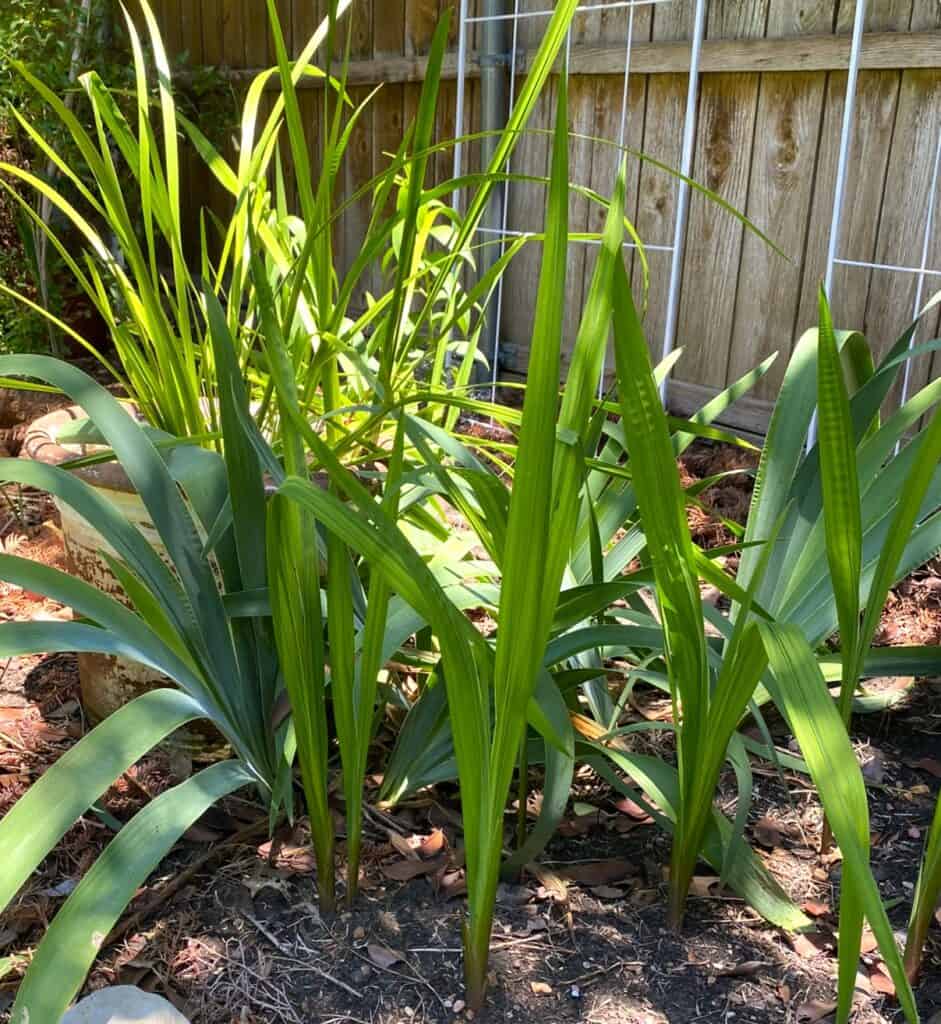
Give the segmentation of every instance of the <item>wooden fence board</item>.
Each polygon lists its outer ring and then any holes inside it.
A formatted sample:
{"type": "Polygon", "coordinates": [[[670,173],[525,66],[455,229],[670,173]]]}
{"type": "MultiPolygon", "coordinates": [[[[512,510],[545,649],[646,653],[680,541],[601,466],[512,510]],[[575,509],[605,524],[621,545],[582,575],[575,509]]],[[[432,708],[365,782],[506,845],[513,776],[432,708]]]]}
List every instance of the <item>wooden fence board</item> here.
{"type": "MultiPolygon", "coordinates": [[[[764,415],[796,336],[816,319],[816,288],[824,272],[855,0],[711,0],[704,50],[693,176],[748,214],[794,261],[784,263],[726,213],[693,194],[683,270],[677,343],[687,349],[678,367],[677,401],[699,403],[772,350],[781,350],[781,362],[762,385],[744,417],[752,427],[764,415]]],[[[941,4],[934,0],[869,0],[840,255],[852,259],[916,260],[920,255],[919,204],[923,207],[941,101],[941,4]]],[[[340,187],[348,193],[381,169],[416,111],[429,46],[438,17],[458,0],[356,0],[350,82],[359,98],[376,82],[387,82],[355,131],[340,187]]],[[[690,36],[695,0],[674,0],[633,9],[634,37],[628,98],[627,144],[675,168],[680,162],[690,36]]],[[[237,91],[273,60],[263,0],[157,0],[156,10],[172,60],[187,50],[192,60],[229,68],[237,91]]],[[[616,139],[619,131],[626,31],[629,8],[579,12],[571,39],[570,127],[578,133],[616,139]]],[[[903,327],[914,300],[914,279],[838,266],[834,276],[833,302],[836,318],[883,341],[903,327]]],[[[506,368],[525,371],[542,247],[528,245],[505,278],[502,335],[506,368]]],[[[672,244],[677,179],[635,158],[629,165],[627,208],[645,242],[672,244]]],[[[575,138],[570,145],[572,177],[607,196],[613,184],[618,158],[615,148],[575,138]]],[[[598,248],[576,242],[569,265],[564,354],[570,352],[598,248]]],[[[671,256],[652,252],[646,326],[653,353],[659,355],[664,326],[671,256]]],[[[509,227],[517,231],[541,232],[545,205],[544,187],[514,183],[509,190],[509,227]]],[[[324,11],[324,0],[276,0],[292,53],[298,53],[324,11]]],[[[457,18],[445,60],[436,129],[439,141],[455,134],[457,18]]],[[[480,125],[479,64],[482,25],[469,26],[464,132],[480,125]]],[[[224,213],[226,198],[187,153],[187,216],[194,221],[199,203],[224,213]]],[[[542,176],[548,172],[549,139],[533,133],[520,142],[512,170],[542,176]]],[[[363,234],[369,203],[353,208],[336,233],[339,259],[348,264],[363,234]]],[[[524,18],[517,29],[518,88],[544,31],[546,18],[524,18]]],[[[323,92],[306,81],[299,100],[316,168],[323,92]]],[[[600,231],[604,211],[573,194],[570,212],[572,230],[600,231]]],[[[557,86],[551,81],[529,127],[546,131],[552,124],[557,86]]],[[[430,172],[440,180],[452,172],[453,152],[437,155],[430,172]]],[[[941,372],[941,357],[919,363],[915,384],[941,372]]],[[[465,146],[464,169],[479,168],[481,145],[465,146]]],[[[520,0],[522,12],[546,10],[546,0],[520,0]]],[[[634,287],[642,298],[638,261],[628,255],[634,287]]],[[[270,108],[273,91],[263,100],[262,117],[270,108]]],[[[471,0],[470,12],[480,14],[479,0],[471,0]]]]}
{"type": "MultiPolygon", "coordinates": [[[[742,225],[701,195],[695,193],[691,199],[677,344],[685,349],[681,377],[715,387],[723,386],[734,317],[736,286],[743,234],[742,225]]],[[[723,73],[703,78],[700,99],[700,131],[694,175],[711,190],[738,209],[746,209],[760,79],[757,74],[733,75],[723,73]]],[[[764,34],[768,8],[767,2],[744,4],[731,0],[720,0],[709,5],[707,36],[759,37],[764,34]]]]}
{"type": "MultiPolygon", "coordinates": [[[[848,184],[844,204],[841,233],[837,253],[839,257],[867,261],[873,260],[898,97],[898,76],[893,72],[868,72],[859,76],[857,98],[857,117],[849,158],[848,184]]],[[[836,74],[830,78],[819,145],[817,181],[810,221],[796,334],[817,323],[817,288],[824,278],[846,83],[846,75],[836,74]]],[[[862,268],[835,266],[831,299],[835,321],[842,326],[863,326],[871,272],[862,268]]]]}
{"type": "MultiPolygon", "coordinates": [[[[644,154],[671,168],[680,167],[683,127],[688,87],[688,76],[654,76],[647,81],[646,110],[641,147],[644,154]]],[[[678,179],[667,171],[650,163],[641,162],[639,168],[635,226],[642,241],[653,246],[671,246],[674,240],[678,179]]],[[[650,249],[647,254],[649,278],[646,300],[645,332],[654,359],[659,360],[664,335],[672,256],[670,252],[650,249]]],[[[636,302],[644,301],[641,260],[635,257],[633,268],[633,285],[636,302]]]]}
{"type": "MultiPolygon", "coordinates": [[[[903,76],[876,250],[876,260],[881,263],[919,267],[938,131],[941,124],[941,75],[934,72],[910,71],[903,76]]],[[[867,328],[882,355],[913,314],[916,290],[916,275],[875,271],[872,277],[866,313],[867,328]]],[[[929,251],[929,266],[938,269],[941,264],[941,232],[934,231],[934,242],[929,251]]],[[[915,388],[927,381],[927,361],[923,359],[913,364],[912,383],[915,388]]]]}
{"type": "Polygon", "coordinates": [[[793,326],[799,298],[800,276],[813,185],[824,82],[819,72],[800,75],[768,75],[763,77],[757,119],[763,130],[756,134],[747,216],[764,230],[784,254],[784,258],[750,231],[744,237],[734,329],[725,381],[739,378],[773,352],[780,353],[777,364],[760,383],[755,394],[766,397],[775,393],[783,376],[785,362],[793,341],[793,326]]]}
{"type": "MultiPolygon", "coordinates": [[[[623,73],[619,75],[594,79],[592,101],[592,121],[587,132],[598,139],[619,140],[621,128],[621,106],[626,102],[624,129],[626,146],[638,152],[642,147],[647,101],[647,77],[631,73],[625,95],[623,73]]],[[[627,34],[631,32],[632,46],[649,41],[653,23],[653,9],[648,7],[629,9],[617,9],[591,15],[586,21],[585,38],[594,38],[611,45],[620,45],[624,64],[627,34]]],[[[588,183],[593,190],[606,198],[612,195],[620,165],[626,156],[614,146],[595,142],[591,147],[588,183]]],[[[627,179],[625,212],[632,222],[637,220],[640,164],[635,157],[627,161],[627,179]]],[[[585,258],[579,308],[583,309],[597,260],[598,245],[584,246],[585,258]]],[[[596,234],[602,231],[607,211],[596,204],[589,204],[586,229],[596,234]]],[[[613,372],[613,353],[609,351],[606,363],[607,373],[613,372]]],[[[628,269],[633,273],[633,258],[628,254],[628,269]]]]}
{"type": "MultiPolygon", "coordinates": [[[[897,31],[904,31],[910,23],[913,4],[911,0],[873,0],[868,4],[864,27],[866,31],[892,30],[897,31]]],[[[856,12],[856,0],[840,0],[837,18],[837,33],[852,33],[856,12]]]]}
{"type": "Polygon", "coordinates": [[[941,28],[941,4],[934,0],[914,0],[912,15],[909,28],[913,33],[927,30],[935,30],[941,28]]]}
{"type": "MultiPolygon", "coordinates": [[[[501,348],[506,364],[524,373],[528,361],[528,349],[532,328],[535,297],[537,293],[542,249],[541,243],[533,242],[526,245],[506,274],[503,291],[503,316],[501,326],[501,348]]],[[[549,140],[545,134],[552,126],[553,105],[551,94],[547,89],[540,98],[528,126],[529,131],[518,143],[511,164],[511,172],[545,176],[549,169],[549,140]]],[[[508,220],[515,230],[527,232],[542,232],[547,193],[542,185],[515,182],[508,188],[508,220]]],[[[544,29],[543,18],[520,19],[516,45],[527,50],[536,47],[544,29]]],[[[520,11],[545,10],[544,0],[521,0],[520,11]]],[[[518,77],[516,84],[516,96],[522,86],[524,78],[518,77]]]]}
{"type": "MultiPolygon", "coordinates": [[[[732,332],[743,230],[739,222],[700,193],[691,195],[677,344],[685,350],[679,377],[718,388],[724,384],[728,351],[732,332]]],[[[715,75],[703,81],[700,109],[700,131],[693,177],[737,209],[746,208],[757,99],[758,75],[715,75]]]]}

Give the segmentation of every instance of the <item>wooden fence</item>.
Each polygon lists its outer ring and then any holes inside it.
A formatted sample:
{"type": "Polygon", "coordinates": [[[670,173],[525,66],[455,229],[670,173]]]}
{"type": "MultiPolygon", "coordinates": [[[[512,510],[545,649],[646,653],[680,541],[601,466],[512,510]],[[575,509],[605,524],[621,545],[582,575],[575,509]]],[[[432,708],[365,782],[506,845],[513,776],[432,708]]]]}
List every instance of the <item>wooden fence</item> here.
{"type": "MultiPolygon", "coordinates": [[[[824,273],[855,0],[711,0],[704,47],[693,176],[762,227],[788,257],[778,256],[732,217],[697,193],[691,198],[676,341],[684,350],[671,393],[672,405],[690,409],[777,350],[780,359],[740,412],[740,425],[761,429],[797,336],[815,321],[816,289],[824,273]]],[[[941,109],[941,0],[869,0],[840,255],[861,261],[918,265],[941,109]]],[[[342,184],[350,192],[378,170],[416,108],[425,55],[439,14],[458,0],[356,0],[354,9],[352,76],[358,96],[385,83],[357,130],[342,184]]],[[[627,145],[673,167],[680,163],[693,0],[634,7],[634,49],[628,93],[627,145]]],[[[273,60],[263,0],[157,0],[158,16],[172,53],[188,52],[194,62],[231,67],[239,80],[273,60]]],[[[627,8],[577,14],[572,37],[571,125],[572,131],[614,140],[620,127],[627,8]]],[[[833,286],[834,306],[839,324],[863,329],[884,350],[909,321],[915,301],[916,275],[838,267],[833,286]]],[[[672,242],[676,195],[674,177],[636,159],[630,165],[628,206],[642,239],[656,245],[672,242]]],[[[529,246],[507,275],[501,329],[501,359],[507,371],[524,373],[539,252],[529,246]]],[[[613,186],[617,158],[613,147],[572,139],[572,178],[606,194],[613,186]]],[[[652,347],[657,351],[663,334],[670,255],[651,251],[648,322],[652,347]]],[[[595,255],[590,245],[573,244],[569,270],[566,336],[570,345],[595,255]]],[[[322,14],[323,0],[277,0],[293,51],[299,51],[322,14]]],[[[509,192],[510,228],[538,230],[544,201],[537,188],[514,185],[509,192]]],[[[437,132],[443,138],[455,134],[456,59],[452,53],[446,65],[437,132]]],[[[524,140],[512,170],[526,174],[546,173],[548,154],[544,136],[524,140]]],[[[520,71],[537,45],[545,18],[522,18],[517,39],[520,71]]],[[[464,131],[478,128],[476,39],[472,34],[464,131]]],[[[572,230],[599,230],[601,213],[582,198],[572,198],[572,230]]],[[[342,229],[341,249],[354,253],[363,225],[364,210],[352,210],[342,229]]],[[[916,386],[941,373],[941,352],[917,362],[911,383],[916,386]]],[[[536,128],[550,125],[556,92],[554,79],[533,119],[536,128]]],[[[940,229],[928,254],[928,267],[941,268],[940,229]]],[[[313,124],[317,92],[309,89],[302,98],[313,124]]],[[[549,0],[520,0],[522,11],[550,8],[549,0]]],[[[441,154],[436,172],[450,173],[451,155],[441,154]]]]}

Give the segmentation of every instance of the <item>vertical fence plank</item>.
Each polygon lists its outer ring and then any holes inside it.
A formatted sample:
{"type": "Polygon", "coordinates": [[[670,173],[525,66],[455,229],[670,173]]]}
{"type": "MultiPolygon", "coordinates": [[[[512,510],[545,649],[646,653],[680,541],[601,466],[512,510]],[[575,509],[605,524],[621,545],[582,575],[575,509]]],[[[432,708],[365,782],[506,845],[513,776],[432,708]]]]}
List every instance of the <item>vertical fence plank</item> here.
{"type": "MultiPolygon", "coordinates": [[[[687,246],[684,263],[677,346],[686,349],[677,374],[678,378],[717,388],[724,386],[727,357],[730,345],[743,234],[741,225],[704,196],[691,196],[687,246]]],[[[705,76],[701,89],[698,142],[693,176],[739,210],[746,207],[760,78],[757,74],[721,74],[705,76]]],[[[709,37],[759,37],[764,34],[768,3],[743,4],[730,0],[710,6],[708,30],[709,37]]]]}
{"type": "MultiPolygon", "coordinates": [[[[621,107],[624,96],[623,75],[596,77],[591,98],[590,119],[587,132],[598,139],[618,141],[621,128],[621,107]]],[[[628,85],[624,143],[635,155],[642,147],[647,98],[647,77],[632,73],[628,85]]],[[[596,143],[591,146],[587,184],[597,193],[608,199],[612,193],[623,154],[614,146],[596,143]]],[[[597,23],[590,36],[594,41],[626,48],[631,13],[625,9],[614,9],[590,16],[597,23]]],[[[638,198],[641,163],[634,154],[627,159],[626,215],[635,223],[638,215],[638,198]]],[[[654,10],[650,7],[640,7],[633,11],[632,47],[650,40],[654,10]]],[[[592,245],[585,248],[585,261],[578,310],[582,311],[597,259],[598,246],[592,245]]],[[[587,229],[594,233],[601,233],[607,211],[593,203],[588,206],[587,229]]],[[[610,354],[606,364],[609,375],[613,372],[614,361],[610,354]]],[[[633,260],[628,257],[628,267],[633,266],[633,260]]]]}
{"type": "Polygon", "coordinates": [[[756,395],[767,398],[777,392],[793,341],[792,337],[799,292],[808,213],[812,195],[818,134],[823,100],[823,75],[813,74],[767,75],[763,77],[758,113],[761,130],[756,134],[747,216],[783,250],[784,259],[753,233],[747,233],[743,243],[741,277],[726,381],[735,380],[773,352],[781,353],[777,364],[756,390],[756,395]]]}
{"type": "MultiPolygon", "coordinates": [[[[920,263],[938,131],[941,120],[941,73],[934,71],[906,71],[903,76],[876,250],[876,262],[917,267],[920,263]]],[[[917,282],[916,275],[874,271],[866,311],[866,329],[881,356],[909,320],[914,308],[917,282]]],[[[926,383],[929,364],[925,358],[913,363],[911,384],[913,389],[926,383]]],[[[934,230],[934,243],[928,251],[929,267],[936,269],[941,261],[941,232],[934,230]]],[[[897,387],[889,399],[891,406],[899,397],[897,387]]]]}
{"type": "MultiPolygon", "coordinates": [[[[378,174],[389,165],[389,154],[394,154],[401,143],[404,131],[404,89],[402,85],[385,83],[373,102],[374,106],[372,157],[372,174],[378,174]]],[[[405,37],[405,0],[377,0],[374,4],[373,53],[375,58],[398,57],[404,53],[405,37]]],[[[369,285],[375,295],[381,288],[381,270],[377,270],[369,285]]]]}
{"type": "MultiPolygon", "coordinates": [[[[680,168],[689,75],[649,75],[646,93],[646,106],[641,146],[642,152],[671,170],[680,168]]],[[[678,180],[674,174],[650,163],[641,163],[639,171],[636,224],[641,240],[653,246],[672,246],[677,203],[678,180]]],[[[634,260],[634,290],[638,300],[646,299],[646,333],[653,359],[659,360],[665,328],[672,256],[670,252],[650,250],[648,254],[649,288],[645,298],[642,294],[642,269],[639,259],[634,260]]],[[[652,39],[656,41],[689,40],[693,30],[695,6],[692,0],[674,0],[653,9],[652,39]]]]}
{"type": "MultiPolygon", "coordinates": [[[[298,94],[300,113],[304,128],[313,180],[319,179],[322,164],[321,127],[324,99],[327,93],[322,89],[301,89],[298,94]]],[[[294,0],[292,18],[294,54],[300,53],[314,34],[326,14],[325,0],[294,0]]],[[[313,56],[312,64],[326,71],[326,47],[322,46],[313,56]]]]}
{"type": "MultiPolygon", "coordinates": [[[[870,262],[874,257],[898,102],[900,75],[895,71],[862,71],[858,78],[855,122],[848,169],[848,183],[838,243],[838,257],[870,262]]],[[[829,74],[819,146],[817,178],[809,229],[796,334],[817,322],[816,287],[824,278],[847,76],[842,71],[829,74]]],[[[834,271],[831,300],[835,319],[840,326],[866,329],[865,317],[872,272],[864,268],[837,266],[834,271]]],[[[912,6],[911,0],[869,0],[866,19],[866,31],[902,31],[908,28],[912,6]]],[[[856,0],[840,0],[835,29],[844,35],[852,32],[856,11],[856,0]]]]}
{"type": "MultiPolygon", "coordinates": [[[[862,260],[873,260],[898,96],[898,74],[889,72],[864,72],[858,79],[856,124],[851,145],[847,188],[838,253],[841,257],[862,260]]],[[[829,79],[819,146],[817,179],[809,227],[797,327],[797,334],[817,323],[816,289],[824,278],[846,83],[846,73],[832,73],[829,79]]],[[[865,269],[836,266],[833,279],[832,299],[835,321],[844,327],[863,327],[871,272],[865,269]]]]}
{"type": "MultiPolygon", "coordinates": [[[[362,111],[350,135],[348,148],[345,154],[339,183],[340,197],[350,197],[369,181],[372,175],[374,109],[371,101],[362,111]]],[[[347,270],[361,247],[370,215],[371,197],[367,196],[348,207],[342,218],[339,254],[340,268],[347,270]]],[[[373,12],[371,3],[358,3],[352,7],[351,40],[351,58],[356,59],[368,59],[372,52],[373,12]]],[[[354,294],[354,308],[365,309],[365,291],[373,283],[365,277],[354,294]]],[[[358,86],[350,89],[350,95],[355,106],[365,103],[372,87],[358,86]]]]}
{"type": "MultiPolygon", "coordinates": [[[[534,299],[537,292],[542,250],[541,243],[531,242],[519,253],[504,279],[502,321],[500,326],[502,360],[507,369],[525,373],[533,323],[534,299]]],[[[549,145],[547,133],[551,127],[553,106],[551,92],[547,88],[537,103],[528,126],[527,134],[518,142],[511,168],[514,173],[546,177],[549,167],[549,145]]],[[[546,197],[545,187],[540,184],[515,182],[509,186],[508,223],[512,230],[537,233],[543,231],[546,197]]],[[[533,17],[519,20],[517,44],[520,49],[530,51],[536,47],[545,29],[546,19],[533,17]]],[[[544,0],[521,0],[520,11],[546,10],[544,0]]],[[[516,84],[517,96],[524,80],[519,77],[516,84]]]]}
{"type": "MultiPolygon", "coordinates": [[[[203,0],[200,9],[202,40],[202,63],[219,70],[225,62],[225,40],[226,22],[230,16],[222,0],[203,0]]],[[[229,205],[225,191],[203,161],[199,161],[195,189],[202,198],[208,210],[222,221],[226,218],[229,205]]],[[[225,135],[213,133],[213,141],[217,143],[221,151],[225,152],[225,135]]],[[[207,216],[207,231],[212,239],[217,235],[211,217],[207,216]]],[[[206,128],[218,129],[218,124],[206,128]]]]}
{"type": "MultiPolygon", "coordinates": [[[[913,8],[913,0],[869,0],[867,8],[864,28],[866,32],[883,31],[904,31],[909,27],[913,8]]],[[[856,0],[840,0],[836,27],[837,33],[851,33],[856,15],[856,0]]]]}
{"type": "MultiPolygon", "coordinates": [[[[572,137],[569,144],[570,181],[579,184],[588,184],[595,147],[588,139],[575,137],[593,135],[600,127],[595,122],[595,83],[585,76],[575,76],[570,79],[568,94],[568,127],[572,137]]],[[[589,247],[582,243],[569,243],[568,252],[562,346],[563,360],[570,357],[579,325],[588,251],[589,247]]],[[[571,42],[573,46],[600,41],[600,15],[580,13],[574,17],[571,29],[571,42]]],[[[588,230],[589,202],[583,195],[571,189],[569,199],[569,229],[571,233],[583,233],[588,230]]],[[[553,78],[549,86],[552,99],[553,123],[558,100],[558,78],[553,78]]],[[[608,93],[609,109],[613,112],[616,102],[614,93],[608,93]]]]}
{"type": "MultiPolygon", "coordinates": [[[[802,275],[812,203],[815,191],[827,74],[823,72],[764,74],[761,81],[749,202],[746,214],[783,250],[785,260],[754,235],[746,232],[742,254],[742,271],[746,276],[740,283],[726,380],[726,384],[736,379],[774,351],[778,353],[777,363],[754,391],[757,397],[772,397],[777,391],[793,346],[801,298],[802,275]]],[[[801,34],[825,35],[832,32],[836,5],[826,0],[778,0],[769,10],[767,37],[782,39],[801,34]]]]}
{"type": "MultiPolygon", "coordinates": [[[[422,56],[427,54],[433,36],[438,14],[438,0],[405,0],[405,28],[404,55],[408,57],[422,56]]],[[[410,83],[405,87],[404,100],[404,116],[406,126],[412,122],[417,112],[420,93],[420,85],[410,83]]]]}

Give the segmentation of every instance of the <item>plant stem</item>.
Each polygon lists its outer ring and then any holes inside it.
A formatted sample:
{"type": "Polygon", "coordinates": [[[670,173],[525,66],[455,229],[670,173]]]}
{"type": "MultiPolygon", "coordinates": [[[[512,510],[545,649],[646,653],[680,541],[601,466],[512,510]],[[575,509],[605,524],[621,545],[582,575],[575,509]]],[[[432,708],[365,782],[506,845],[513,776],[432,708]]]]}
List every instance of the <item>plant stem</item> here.
{"type": "Polygon", "coordinates": [[[917,979],[921,966],[924,947],[927,937],[927,933],[931,915],[923,914],[913,919],[906,942],[903,961],[906,974],[913,984],[917,979]]]}
{"type": "Polygon", "coordinates": [[[317,868],[317,889],[320,908],[323,913],[330,915],[334,914],[336,910],[334,847],[334,837],[332,827],[321,834],[319,838],[315,835],[313,844],[315,849],[317,868]]]}
{"type": "Polygon", "coordinates": [[[352,906],[358,896],[359,886],[359,870],[361,851],[362,827],[362,809],[359,803],[356,807],[347,807],[347,880],[345,902],[348,907],[352,906]]]}
{"type": "Polygon", "coordinates": [[[493,910],[491,901],[489,911],[482,913],[472,913],[463,927],[464,968],[467,1007],[476,1013],[482,1008],[486,994],[490,938],[492,928],[493,910]]]}
{"type": "Polygon", "coordinates": [[[688,892],[693,870],[693,865],[686,866],[689,860],[682,855],[681,843],[675,837],[672,851],[669,888],[668,921],[669,927],[675,931],[679,931],[682,926],[685,913],[688,892]]]}
{"type": "Polygon", "coordinates": [[[527,836],[528,772],[528,762],[526,738],[525,732],[520,744],[518,774],[518,803],[516,846],[519,850],[524,846],[527,836]]]}

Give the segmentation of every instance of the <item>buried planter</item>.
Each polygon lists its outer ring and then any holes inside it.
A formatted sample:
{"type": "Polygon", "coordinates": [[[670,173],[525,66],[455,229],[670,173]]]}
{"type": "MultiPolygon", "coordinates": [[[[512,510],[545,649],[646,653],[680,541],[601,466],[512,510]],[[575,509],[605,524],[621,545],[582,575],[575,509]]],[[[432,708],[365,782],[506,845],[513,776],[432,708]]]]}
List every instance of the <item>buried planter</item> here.
{"type": "MultiPolygon", "coordinates": [[[[90,720],[97,723],[142,694],[152,690],[174,685],[167,677],[128,659],[102,653],[79,653],[78,658],[82,704],[90,720]]],[[[106,537],[64,502],[53,499],[60,517],[68,571],[130,607],[130,601],[103,556],[118,557],[106,537]]],[[[88,420],[85,412],[76,405],[48,413],[35,420],[26,431],[20,457],[57,466],[103,450],[98,446],[76,439],[80,422],[88,420]]],[[[151,521],[147,509],[121,466],[111,461],[70,470],[111,502],[144,537],[161,558],[168,562],[165,547],[151,521]]],[[[213,727],[203,722],[179,730],[173,735],[172,745],[203,757],[218,753],[224,741],[213,727]]]]}

